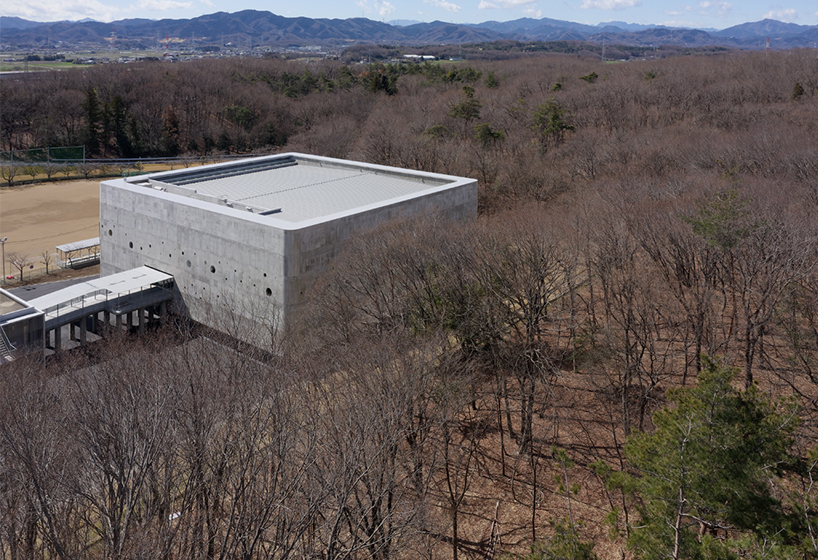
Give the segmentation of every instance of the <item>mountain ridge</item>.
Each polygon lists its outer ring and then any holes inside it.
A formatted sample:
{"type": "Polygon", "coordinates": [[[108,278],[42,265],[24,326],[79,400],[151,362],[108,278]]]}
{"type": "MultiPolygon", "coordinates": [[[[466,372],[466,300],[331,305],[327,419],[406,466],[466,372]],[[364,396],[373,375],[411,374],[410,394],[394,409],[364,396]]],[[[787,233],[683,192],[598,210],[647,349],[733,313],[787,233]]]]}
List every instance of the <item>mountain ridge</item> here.
{"type": "Polygon", "coordinates": [[[717,31],[637,24],[615,21],[591,25],[548,18],[522,18],[505,22],[489,21],[476,24],[465,24],[437,21],[395,25],[362,17],[341,19],[297,17],[291,18],[260,10],[245,10],[233,13],[217,12],[188,19],[160,19],[131,18],[110,22],[36,22],[15,17],[0,16],[0,43],[12,42],[19,47],[41,47],[56,44],[117,44],[126,48],[161,44],[168,35],[177,43],[211,44],[232,42],[241,45],[298,46],[314,44],[335,47],[358,43],[418,45],[479,43],[505,40],[530,41],[579,41],[615,43],[632,46],[671,44],[687,47],[720,46],[747,49],[762,49],[770,36],[774,48],[811,47],[818,38],[818,26],[797,25],[769,19],[741,24],[717,31]]]}

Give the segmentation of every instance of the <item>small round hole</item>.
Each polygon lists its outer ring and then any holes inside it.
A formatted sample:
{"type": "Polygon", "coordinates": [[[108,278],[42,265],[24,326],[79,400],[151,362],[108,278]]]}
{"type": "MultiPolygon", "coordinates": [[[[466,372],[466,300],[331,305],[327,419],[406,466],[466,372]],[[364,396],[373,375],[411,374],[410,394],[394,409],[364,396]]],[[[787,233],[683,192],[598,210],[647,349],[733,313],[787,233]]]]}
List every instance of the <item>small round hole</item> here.
{"type": "Polygon", "coordinates": [[[111,229],[108,230],[108,235],[111,236],[113,235],[113,233],[111,229]]]}
{"type": "Polygon", "coordinates": [[[268,297],[272,295],[272,290],[269,288],[267,288],[265,293],[268,297]]]}
{"type": "Polygon", "coordinates": [[[129,248],[133,249],[133,242],[129,242],[129,248]]]}
{"type": "Polygon", "coordinates": [[[189,260],[188,259],[186,263],[187,267],[191,267],[191,261],[189,260]]]}
{"type": "Polygon", "coordinates": [[[215,266],[211,265],[210,269],[211,273],[215,273],[216,271],[215,266]]]}

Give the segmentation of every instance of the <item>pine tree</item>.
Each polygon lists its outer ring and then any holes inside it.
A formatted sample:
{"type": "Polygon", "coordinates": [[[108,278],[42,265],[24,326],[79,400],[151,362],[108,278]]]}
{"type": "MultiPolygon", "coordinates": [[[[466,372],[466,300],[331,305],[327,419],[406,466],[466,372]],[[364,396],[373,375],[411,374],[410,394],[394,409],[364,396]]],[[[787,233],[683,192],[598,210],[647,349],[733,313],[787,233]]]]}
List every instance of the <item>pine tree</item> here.
{"type": "Polygon", "coordinates": [[[625,447],[627,457],[640,474],[633,482],[640,501],[640,522],[633,529],[628,543],[642,559],[724,558],[763,540],[770,546],[782,548],[786,545],[788,522],[780,502],[771,492],[767,479],[778,474],[789,459],[788,450],[797,422],[794,409],[788,401],[773,401],[754,387],[740,393],[731,385],[739,370],[725,367],[706,357],[697,387],[673,390],[668,393],[669,406],[654,415],[655,432],[651,434],[639,433],[629,438],[625,447]]]}

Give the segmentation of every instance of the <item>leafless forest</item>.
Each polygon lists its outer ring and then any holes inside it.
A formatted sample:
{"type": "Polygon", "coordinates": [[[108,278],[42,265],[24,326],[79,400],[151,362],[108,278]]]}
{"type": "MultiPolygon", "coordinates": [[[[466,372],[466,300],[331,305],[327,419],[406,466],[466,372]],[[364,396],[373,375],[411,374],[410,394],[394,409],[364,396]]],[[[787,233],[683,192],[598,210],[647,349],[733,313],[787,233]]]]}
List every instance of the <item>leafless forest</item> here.
{"type": "Polygon", "coordinates": [[[434,218],[396,223],[356,238],[316,288],[311,304],[269,352],[256,351],[178,321],[144,339],[113,336],[86,355],[3,367],[0,383],[0,558],[269,558],[276,559],[499,558],[512,554],[530,558],[815,558],[818,554],[818,63],[814,50],[687,57],[619,64],[555,55],[521,60],[407,68],[235,59],[173,65],[114,66],[2,82],[4,147],[83,143],[101,155],[285,149],[473,177],[480,183],[480,218],[470,224],[445,224],[434,218]]]}

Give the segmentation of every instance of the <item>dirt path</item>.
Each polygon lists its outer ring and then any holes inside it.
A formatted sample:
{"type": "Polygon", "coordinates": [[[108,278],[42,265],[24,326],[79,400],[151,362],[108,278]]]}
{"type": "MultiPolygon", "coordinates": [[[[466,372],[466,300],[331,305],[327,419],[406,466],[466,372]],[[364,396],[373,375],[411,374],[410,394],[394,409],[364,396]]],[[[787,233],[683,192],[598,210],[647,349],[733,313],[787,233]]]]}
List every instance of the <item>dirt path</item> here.
{"type": "Polygon", "coordinates": [[[7,258],[10,252],[19,252],[33,258],[39,257],[44,251],[55,252],[55,246],[99,236],[99,180],[77,180],[64,182],[45,183],[0,189],[0,237],[8,237],[5,247],[7,258]]]}

